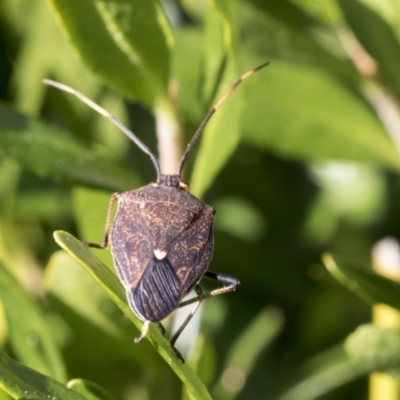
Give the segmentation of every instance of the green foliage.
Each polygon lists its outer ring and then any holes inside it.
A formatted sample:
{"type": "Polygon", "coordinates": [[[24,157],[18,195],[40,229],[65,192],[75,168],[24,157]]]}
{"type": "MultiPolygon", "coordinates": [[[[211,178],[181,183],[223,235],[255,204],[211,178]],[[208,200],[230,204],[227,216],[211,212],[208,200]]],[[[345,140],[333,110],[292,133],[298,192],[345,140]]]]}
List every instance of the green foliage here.
{"type": "MultiPolygon", "coordinates": [[[[393,2],[356,0],[281,1],[245,0],[167,0],[54,0],[44,1],[4,0],[0,4],[0,362],[0,399],[119,399],[123,400],[166,399],[270,399],[291,400],[367,398],[367,374],[379,370],[399,380],[399,328],[371,325],[370,306],[382,302],[400,311],[400,284],[371,271],[370,252],[376,242],[386,236],[399,236],[399,98],[400,16],[393,2]],[[129,308],[108,251],[89,250],[80,240],[102,243],[110,191],[134,190],[154,179],[154,169],[146,156],[106,119],[69,94],[44,86],[42,79],[54,79],[75,88],[112,113],[127,126],[155,153],[159,143],[160,158],[166,157],[165,142],[181,153],[208,111],[242,73],[266,61],[272,63],[242,83],[211,119],[184,169],[194,193],[216,208],[215,249],[210,269],[237,276],[243,284],[234,294],[207,300],[177,343],[187,362],[182,364],[157,326],[152,324],[148,338],[140,346],[133,343],[142,325],[129,308]],[[345,255],[333,258],[328,252],[345,255]]],[[[186,307],[164,323],[170,334],[186,307]]]]}
{"type": "Polygon", "coordinates": [[[330,273],[341,283],[356,293],[359,297],[372,304],[375,303],[384,303],[396,309],[400,310],[400,300],[398,294],[400,290],[400,284],[392,280],[379,275],[369,270],[355,267],[350,265],[339,266],[330,255],[324,255],[324,261],[326,266],[330,273]]]}
{"type": "Polygon", "coordinates": [[[16,362],[7,355],[1,351],[0,354],[0,387],[13,398],[20,399],[33,399],[33,400],[49,398],[53,399],[80,400],[85,398],[81,396],[55,380],[41,374],[16,362]]]}
{"type": "Polygon", "coordinates": [[[134,1],[122,1],[88,2],[55,0],[50,2],[72,44],[77,51],[81,59],[94,71],[101,76],[108,82],[128,96],[136,99],[149,106],[153,106],[155,100],[159,97],[167,97],[169,62],[168,42],[172,46],[173,37],[167,20],[158,2],[142,0],[134,1]],[[146,41],[142,40],[142,36],[146,36],[146,41]]]}

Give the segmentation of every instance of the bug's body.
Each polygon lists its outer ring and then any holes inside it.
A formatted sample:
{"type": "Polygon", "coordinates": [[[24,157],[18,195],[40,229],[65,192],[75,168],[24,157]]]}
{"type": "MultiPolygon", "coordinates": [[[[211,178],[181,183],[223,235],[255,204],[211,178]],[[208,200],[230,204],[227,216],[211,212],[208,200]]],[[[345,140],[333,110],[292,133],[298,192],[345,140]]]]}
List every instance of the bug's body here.
{"type": "Polygon", "coordinates": [[[151,322],[159,322],[176,309],[192,303],[197,303],[185,321],[170,340],[172,347],[180,334],[196,311],[202,301],[206,298],[234,291],[240,283],[238,279],[228,275],[216,273],[207,270],[212,255],[213,245],[213,228],[214,210],[209,206],[201,202],[187,191],[188,187],[181,179],[182,171],[187,157],[203,131],[208,121],[241,82],[268,64],[264,63],[242,75],[208,112],[186,148],[179,162],[177,175],[162,175],[158,160],[145,144],[131,131],[112,115],[76,90],[54,81],[45,80],[46,83],[74,95],[102,115],[106,117],[122,131],[144,152],[148,154],[157,172],[157,181],[137,190],[113,194],[110,202],[103,244],[87,243],[91,247],[104,248],[111,247],[111,251],[120,280],[126,291],[129,304],[133,312],[144,322],[140,337],[134,340],[139,343],[146,335],[151,322]],[[224,284],[222,287],[203,293],[199,283],[203,275],[224,284]],[[198,296],[185,301],[181,300],[192,288],[198,296]],[[116,200],[118,204],[118,209],[111,229],[113,205],[116,200]]]}
{"type": "Polygon", "coordinates": [[[118,208],[109,239],[114,262],[120,278],[126,290],[129,303],[131,307],[142,321],[159,322],[178,307],[182,299],[202,277],[207,268],[212,255],[213,243],[213,234],[212,230],[214,211],[211,207],[203,203],[179,186],[178,176],[163,176],[170,179],[163,179],[160,184],[154,183],[137,190],[116,194],[118,208]]]}

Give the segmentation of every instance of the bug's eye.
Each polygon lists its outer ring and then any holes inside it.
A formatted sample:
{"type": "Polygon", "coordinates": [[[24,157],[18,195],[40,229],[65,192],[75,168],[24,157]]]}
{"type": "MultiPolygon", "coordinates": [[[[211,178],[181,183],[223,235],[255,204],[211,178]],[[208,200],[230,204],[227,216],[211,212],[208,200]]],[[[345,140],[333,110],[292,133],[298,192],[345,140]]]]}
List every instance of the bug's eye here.
{"type": "Polygon", "coordinates": [[[185,181],[181,180],[179,183],[180,188],[183,190],[188,190],[189,188],[189,183],[185,181]]]}

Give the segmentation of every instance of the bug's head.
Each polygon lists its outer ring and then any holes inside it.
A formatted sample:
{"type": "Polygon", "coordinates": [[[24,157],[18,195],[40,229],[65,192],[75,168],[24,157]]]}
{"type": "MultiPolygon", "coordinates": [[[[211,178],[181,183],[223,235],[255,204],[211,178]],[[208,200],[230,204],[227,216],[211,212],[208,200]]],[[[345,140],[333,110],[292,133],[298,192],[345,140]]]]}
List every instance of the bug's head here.
{"type": "Polygon", "coordinates": [[[186,191],[189,189],[189,185],[186,181],[182,180],[180,176],[177,174],[171,175],[167,175],[161,174],[160,177],[154,185],[156,186],[169,187],[173,187],[182,190],[186,191]]]}

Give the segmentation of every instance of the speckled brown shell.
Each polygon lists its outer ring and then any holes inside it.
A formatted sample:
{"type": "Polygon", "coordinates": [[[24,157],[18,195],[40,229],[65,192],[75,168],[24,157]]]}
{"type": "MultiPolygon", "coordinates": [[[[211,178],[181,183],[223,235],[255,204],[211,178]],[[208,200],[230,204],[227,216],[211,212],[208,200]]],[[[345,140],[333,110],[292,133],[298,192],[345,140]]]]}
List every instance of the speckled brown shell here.
{"type": "Polygon", "coordinates": [[[212,255],[213,245],[213,226],[214,210],[187,192],[175,187],[150,184],[140,189],[117,194],[118,207],[110,237],[111,251],[118,274],[126,290],[129,304],[135,313],[142,321],[159,322],[177,308],[182,298],[201,278],[207,269],[212,255]]]}

